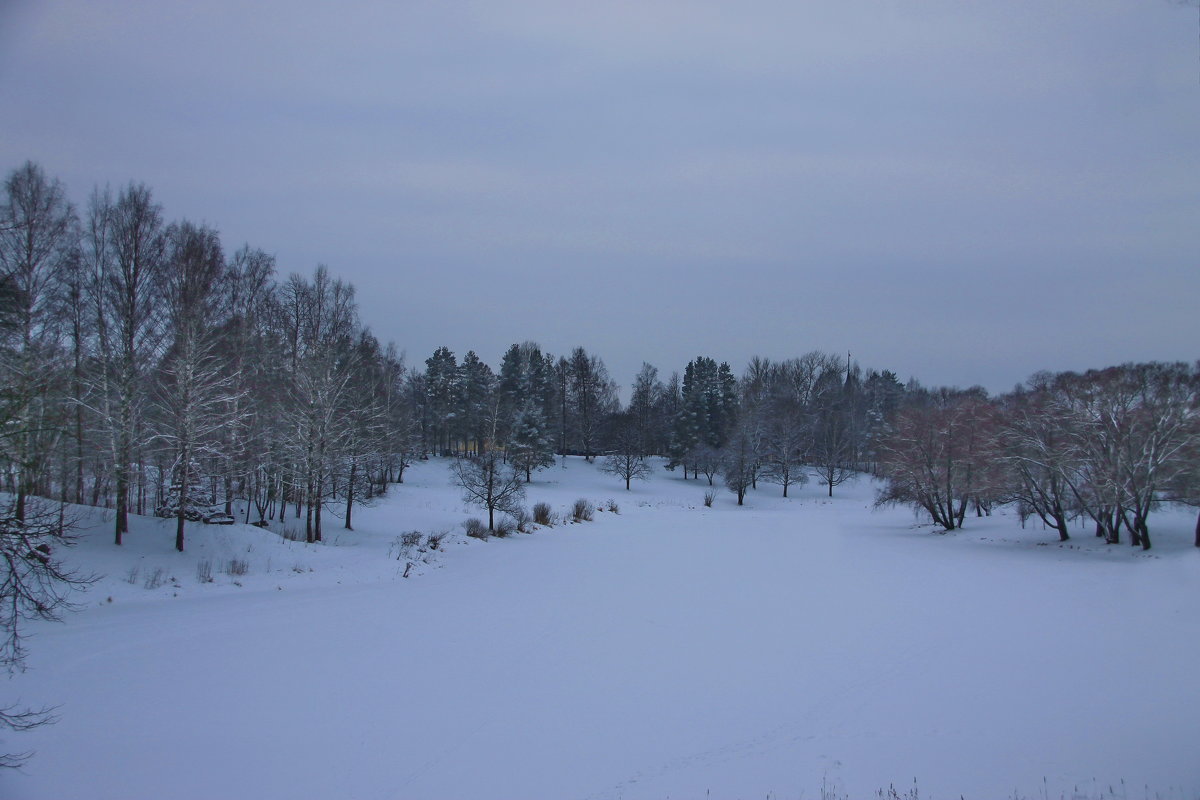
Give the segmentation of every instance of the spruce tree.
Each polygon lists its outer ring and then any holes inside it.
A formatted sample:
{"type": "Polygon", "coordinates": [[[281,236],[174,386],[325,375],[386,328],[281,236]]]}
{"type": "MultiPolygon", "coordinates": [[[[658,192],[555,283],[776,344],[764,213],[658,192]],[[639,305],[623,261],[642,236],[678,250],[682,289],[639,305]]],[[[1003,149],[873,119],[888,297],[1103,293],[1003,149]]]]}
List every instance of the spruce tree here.
{"type": "Polygon", "coordinates": [[[532,472],[554,465],[553,439],[548,433],[546,420],[537,405],[531,400],[527,400],[515,416],[509,439],[508,451],[509,459],[514,467],[525,472],[525,481],[530,483],[532,472]]]}

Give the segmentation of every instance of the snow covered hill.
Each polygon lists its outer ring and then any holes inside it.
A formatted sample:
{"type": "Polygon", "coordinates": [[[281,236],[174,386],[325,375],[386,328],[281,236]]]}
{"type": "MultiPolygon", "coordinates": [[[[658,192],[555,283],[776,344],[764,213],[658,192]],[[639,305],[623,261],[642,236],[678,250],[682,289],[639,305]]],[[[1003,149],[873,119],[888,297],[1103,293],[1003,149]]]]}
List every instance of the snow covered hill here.
{"type": "Polygon", "coordinates": [[[5,702],[60,705],[60,723],[0,742],[2,749],[38,751],[22,772],[0,775],[0,796],[19,800],[83,798],[756,798],[869,797],[891,784],[925,798],[1200,797],[1200,695],[1194,675],[1200,652],[1200,553],[1190,546],[1192,516],[1166,511],[1155,517],[1155,551],[1103,546],[1084,529],[1068,544],[1003,512],[941,536],[902,509],[873,511],[870,480],[839,486],[832,501],[815,482],[786,501],[764,484],[739,508],[727,491],[706,509],[703,484],[660,470],[632,490],[577,458],[535,476],[526,505],[545,500],[562,514],[580,496],[603,508],[590,523],[562,524],[502,540],[466,539],[460,523],[469,516],[442,460],[419,464],[377,506],[356,511],[353,533],[330,525],[324,545],[307,545],[249,526],[190,526],[188,553],[174,553],[172,523],[139,518],[122,549],[110,545],[109,523],[96,511],[71,562],[104,574],[65,623],[34,628],[28,670],[5,683],[5,702]],[[427,537],[446,533],[436,550],[427,537]]]}

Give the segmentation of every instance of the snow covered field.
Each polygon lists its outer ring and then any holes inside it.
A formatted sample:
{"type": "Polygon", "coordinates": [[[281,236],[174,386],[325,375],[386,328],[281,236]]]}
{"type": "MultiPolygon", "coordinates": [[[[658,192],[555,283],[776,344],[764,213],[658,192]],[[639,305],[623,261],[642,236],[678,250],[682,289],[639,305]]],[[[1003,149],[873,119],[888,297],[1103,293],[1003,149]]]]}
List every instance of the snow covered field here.
{"type": "Polygon", "coordinates": [[[870,481],[840,486],[831,501],[814,482],[785,501],[775,486],[761,485],[740,509],[724,490],[711,509],[701,504],[706,485],[662,470],[627,493],[617,480],[576,459],[536,476],[525,505],[544,500],[563,513],[577,497],[620,504],[594,520],[486,542],[464,539],[460,522],[481,512],[464,507],[442,460],[419,464],[377,506],[357,511],[355,533],[329,522],[326,545],[307,546],[252,527],[189,527],[189,553],[174,553],[172,522],[138,519],[124,549],[110,545],[109,523],[98,517],[70,560],[105,575],[82,599],[87,608],[59,625],[37,625],[27,672],[6,682],[4,702],[60,705],[60,723],[0,742],[4,749],[38,751],[22,772],[0,775],[0,796],[7,798],[479,798],[815,798],[825,785],[837,797],[865,798],[893,783],[902,794],[919,785],[920,798],[1200,797],[1200,552],[1191,547],[1192,515],[1165,510],[1154,518],[1155,550],[1103,546],[1083,529],[1069,545],[1005,512],[939,536],[903,509],[873,511],[870,481]],[[435,553],[400,547],[400,534],[454,531],[435,553]]]}

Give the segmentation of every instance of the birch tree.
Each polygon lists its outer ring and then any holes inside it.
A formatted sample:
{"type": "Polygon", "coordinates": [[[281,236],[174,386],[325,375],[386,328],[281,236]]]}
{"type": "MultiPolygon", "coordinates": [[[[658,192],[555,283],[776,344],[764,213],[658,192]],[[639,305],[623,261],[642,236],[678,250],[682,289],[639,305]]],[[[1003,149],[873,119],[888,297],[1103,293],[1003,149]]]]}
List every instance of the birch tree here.
{"type": "Polygon", "coordinates": [[[65,269],[74,256],[77,244],[77,221],[61,183],[46,176],[40,167],[29,161],[6,178],[0,210],[0,286],[4,293],[3,317],[0,326],[0,375],[9,423],[2,436],[3,453],[13,465],[16,475],[14,514],[23,520],[26,500],[32,494],[46,491],[45,479],[49,461],[64,426],[61,384],[64,372],[57,348],[59,332],[56,306],[65,269]]]}
{"type": "Polygon", "coordinates": [[[128,527],[134,471],[144,438],[144,415],[146,408],[145,378],[160,346],[163,325],[159,287],[167,248],[161,207],[153,201],[150,190],[142,184],[130,184],[112,201],[108,192],[94,194],[90,211],[86,252],[90,255],[96,311],[96,328],[102,366],[96,398],[98,411],[108,433],[116,480],[115,515],[115,543],[120,545],[128,527]]]}
{"type": "Polygon", "coordinates": [[[222,413],[237,406],[237,400],[229,396],[237,390],[217,355],[218,310],[221,306],[219,291],[226,267],[217,232],[210,228],[194,225],[186,221],[171,226],[167,232],[168,254],[163,272],[164,295],[170,344],[160,368],[157,404],[164,425],[158,435],[172,450],[172,483],[179,487],[179,502],[176,511],[175,549],[182,552],[185,545],[185,528],[190,509],[186,499],[195,480],[194,465],[201,452],[214,454],[217,434],[233,422],[222,413]]]}

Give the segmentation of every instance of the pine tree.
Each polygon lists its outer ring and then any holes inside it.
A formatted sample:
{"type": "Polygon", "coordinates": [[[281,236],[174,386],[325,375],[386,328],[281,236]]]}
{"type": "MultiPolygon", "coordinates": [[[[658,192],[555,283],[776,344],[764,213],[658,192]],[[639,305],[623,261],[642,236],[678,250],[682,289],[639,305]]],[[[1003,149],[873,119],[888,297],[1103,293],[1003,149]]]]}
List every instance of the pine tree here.
{"type": "Polygon", "coordinates": [[[452,449],[451,437],[452,425],[458,406],[460,376],[455,355],[447,347],[439,347],[426,362],[425,384],[426,400],[432,428],[433,450],[447,455],[452,449]]]}
{"type": "Polygon", "coordinates": [[[459,367],[458,384],[458,407],[455,428],[468,452],[473,448],[476,453],[489,446],[496,445],[486,441],[489,434],[488,417],[491,409],[496,380],[491,368],[478,357],[472,349],[465,355],[459,367]]]}

